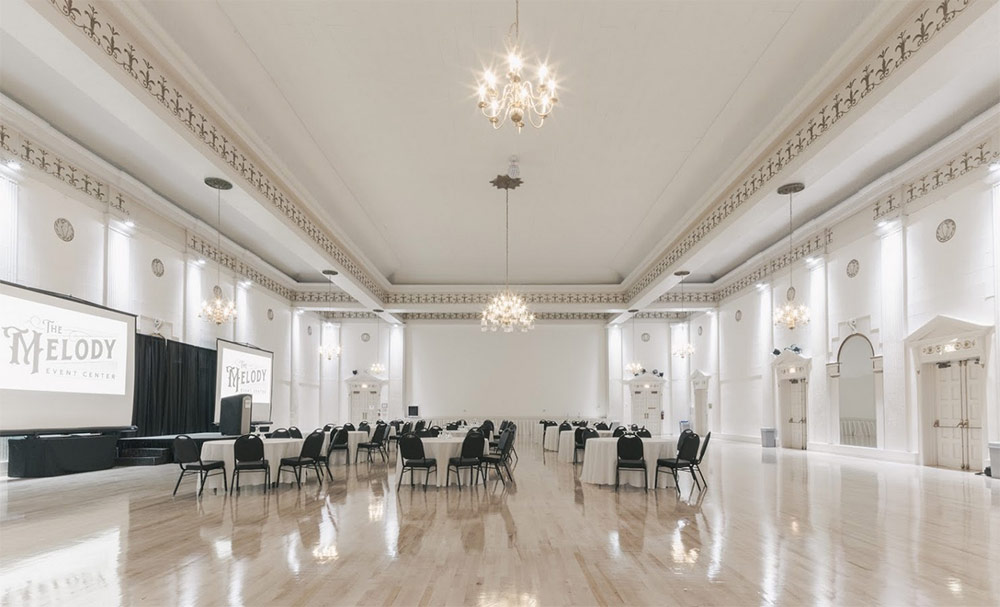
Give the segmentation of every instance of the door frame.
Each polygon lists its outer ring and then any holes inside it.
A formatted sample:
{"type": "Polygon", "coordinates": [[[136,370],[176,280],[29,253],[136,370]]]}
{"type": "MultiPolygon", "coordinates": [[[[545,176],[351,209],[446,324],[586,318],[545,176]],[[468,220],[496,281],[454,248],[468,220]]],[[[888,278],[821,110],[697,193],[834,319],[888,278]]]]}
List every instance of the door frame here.
{"type": "MultiPolygon", "coordinates": [[[[789,403],[786,395],[790,394],[790,381],[794,379],[804,383],[808,386],[808,380],[811,370],[811,357],[806,357],[787,349],[772,360],[772,374],[774,401],[775,419],[781,423],[775,423],[778,445],[783,446],[783,434],[789,403]]],[[[806,449],[809,443],[809,412],[808,387],[805,392],[806,403],[804,403],[805,421],[802,431],[802,444],[801,449],[806,449]]]]}

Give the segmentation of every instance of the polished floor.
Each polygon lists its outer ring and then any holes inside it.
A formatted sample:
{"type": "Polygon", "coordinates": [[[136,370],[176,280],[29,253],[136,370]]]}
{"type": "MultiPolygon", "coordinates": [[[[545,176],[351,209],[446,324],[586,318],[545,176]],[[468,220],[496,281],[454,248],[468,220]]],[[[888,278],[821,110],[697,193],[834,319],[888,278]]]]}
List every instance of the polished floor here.
{"type": "Polygon", "coordinates": [[[958,472],[715,441],[706,462],[709,490],[699,493],[683,478],[680,498],[674,491],[613,490],[579,483],[579,469],[523,445],[515,487],[490,486],[489,490],[395,489],[395,465],[336,467],[337,482],[320,487],[313,481],[300,491],[286,484],[266,496],[257,488],[236,497],[208,494],[196,500],[191,480],[171,498],[177,467],[127,468],[60,478],[0,482],[0,605],[353,605],[1000,605],[1000,481],[958,472]]]}

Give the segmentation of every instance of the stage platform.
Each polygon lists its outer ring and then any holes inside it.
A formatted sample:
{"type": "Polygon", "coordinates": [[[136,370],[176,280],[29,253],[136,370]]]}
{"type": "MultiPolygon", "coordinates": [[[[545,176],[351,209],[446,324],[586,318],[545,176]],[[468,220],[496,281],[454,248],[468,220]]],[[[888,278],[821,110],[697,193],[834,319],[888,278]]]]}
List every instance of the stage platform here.
{"type": "MultiPolygon", "coordinates": [[[[117,443],[118,454],[115,464],[121,466],[160,465],[174,462],[172,448],[173,440],[179,435],[160,435],[155,436],[120,438],[117,443]]],[[[235,439],[237,435],[224,435],[218,432],[187,433],[200,447],[205,442],[214,440],[235,439]]]]}

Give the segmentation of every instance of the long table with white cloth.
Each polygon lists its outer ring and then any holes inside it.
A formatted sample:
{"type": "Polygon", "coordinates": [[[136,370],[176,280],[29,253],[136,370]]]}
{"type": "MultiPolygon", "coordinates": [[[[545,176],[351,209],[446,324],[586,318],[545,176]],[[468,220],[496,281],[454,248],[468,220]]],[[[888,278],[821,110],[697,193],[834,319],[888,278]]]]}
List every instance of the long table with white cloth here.
{"type": "MultiPolygon", "coordinates": [[[[580,480],[585,483],[607,485],[614,485],[617,460],[617,451],[618,437],[613,438],[594,438],[587,440],[580,480]]],[[[659,436],[650,438],[642,438],[644,457],[647,467],[648,485],[651,489],[654,485],[654,478],[657,459],[674,457],[676,454],[677,438],[668,436],[659,436]]],[[[643,488],[643,480],[640,471],[622,469],[620,473],[620,483],[643,488]]],[[[672,486],[673,480],[661,476],[662,484],[672,486]]]]}
{"type": "MultiPolygon", "coordinates": [[[[421,438],[425,457],[435,459],[437,464],[436,485],[442,487],[446,486],[448,461],[452,457],[457,457],[461,455],[462,446],[465,436],[447,436],[421,438]]],[[[416,470],[413,477],[413,483],[424,484],[424,474],[423,470],[416,470]]],[[[402,457],[397,455],[397,478],[402,466],[402,457]]],[[[403,483],[408,482],[411,472],[407,470],[403,483]]],[[[435,476],[432,472],[429,485],[435,484],[435,476]]],[[[488,443],[484,443],[484,454],[488,452],[488,443]]],[[[467,484],[468,476],[464,476],[462,483],[467,484]]],[[[463,475],[468,475],[468,470],[462,470],[463,475]]]]}
{"type": "MultiPolygon", "coordinates": [[[[304,439],[290,438],[262,438],[264,449],[264,457],[268,462],[272,483],[278,482],[278,470],[281,458],[299,456],[304,439]]],[[[231,480],[234,468],[234,447],[235,439],[207,441],[202,445],[201,454],[202,461],[215,460],[220,460],[225,462],[227,477],[231,480]]],[[[241,488],[254,484],[263,484],[265,480],[263,472],[259,471],[255,471],[241,474],[240,483],[241,488]]],[[[214,474],[208,478],[205,489],[213,489],[222,488],[223,484],[220,475],[214,474]]]]}
{"type": "MultiPolygon", "coordinates": [[[[575,430],[564,430],[559,433],[558,452],[557,461],[567,463],[573,462],[573,455],[575,444],[575,430]]],[[[604,438],[611,437],[614,431],[610,430],[597,430],[599,437],[604,438]]]]}

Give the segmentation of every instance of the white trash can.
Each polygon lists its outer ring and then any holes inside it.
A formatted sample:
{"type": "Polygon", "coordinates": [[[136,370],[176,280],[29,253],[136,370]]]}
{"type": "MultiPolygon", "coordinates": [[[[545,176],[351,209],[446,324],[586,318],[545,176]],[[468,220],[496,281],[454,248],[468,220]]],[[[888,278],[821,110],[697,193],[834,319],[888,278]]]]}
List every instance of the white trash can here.
{"type": "Polygon", "coordinates": [[[993,478],[1000,478],[1000,442],[990,442],[989,445],[991,474],[993,478]]]}
{"type": "Polygon", "coordinates": [[[776,448],[776,428],[761,428],[761,434],[762,446],[766,448],[776,448]]]}

